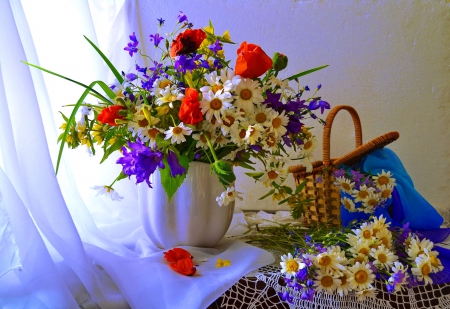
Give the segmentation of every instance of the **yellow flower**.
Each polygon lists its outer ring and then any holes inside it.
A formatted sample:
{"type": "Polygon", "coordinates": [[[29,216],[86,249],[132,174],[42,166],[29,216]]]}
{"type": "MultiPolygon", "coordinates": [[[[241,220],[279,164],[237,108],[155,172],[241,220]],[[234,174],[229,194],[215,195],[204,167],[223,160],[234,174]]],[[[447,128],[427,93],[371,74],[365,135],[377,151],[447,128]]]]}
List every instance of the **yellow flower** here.
{"type": "Polygon", "coordinates": [[[216,263],[216,268],[226,267],[231,265],[231,261],[229,260],[223,260],[220,258],[219,257],[216,263]]]}
{"type": "Polygon", "coordinates": [[[156,107],[157,112],[158,110],[158,115],[161,116],[166,114],[170,111],[170,107],[168,105],[164,105],[162,106],[156,107]]]}
{"type": "Polygon", "coordinates": [[[230,38],[229,30],[227,30],[223,33],[222,37],[226,40],[231,41],[231,36],[230,38]]]}

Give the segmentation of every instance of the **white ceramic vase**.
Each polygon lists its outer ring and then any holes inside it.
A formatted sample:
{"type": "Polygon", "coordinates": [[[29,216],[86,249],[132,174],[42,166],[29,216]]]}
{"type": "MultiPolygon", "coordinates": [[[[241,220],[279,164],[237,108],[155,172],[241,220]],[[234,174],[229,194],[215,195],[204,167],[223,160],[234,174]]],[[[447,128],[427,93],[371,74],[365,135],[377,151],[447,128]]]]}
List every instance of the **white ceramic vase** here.
{"type": "Polygon", "coordinates": [[[170,202],[162,185],[159,170],[155,171],[150,178],[151,183],[153,188],[149,188],[146,183],[139,184],[138,199],[141,219],[145,232],[153,243],[161,249],[170,249],[177,246],[215,247],[225,234],[229,227],[233,216],[234,208],[234,202],[227,206],[219,206],[216,201],[216,197],[224,191],[215,174],[210,174],[210,164],[196,162],[191,162],[185,179],[170,202]]]}

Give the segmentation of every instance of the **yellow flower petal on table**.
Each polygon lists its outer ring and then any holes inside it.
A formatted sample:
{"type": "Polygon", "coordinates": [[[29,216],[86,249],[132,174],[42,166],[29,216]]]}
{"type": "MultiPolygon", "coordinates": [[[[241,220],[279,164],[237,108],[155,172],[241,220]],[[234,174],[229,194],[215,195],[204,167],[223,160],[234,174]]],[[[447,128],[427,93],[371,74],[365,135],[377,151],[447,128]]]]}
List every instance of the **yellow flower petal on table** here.
{"type": "Polygon", "coordinates": [[[223,260],[220,258],[219,257],[216,263],[216,268],[226,267],[231,265],[231,261],[229,260],[223,260]]]}

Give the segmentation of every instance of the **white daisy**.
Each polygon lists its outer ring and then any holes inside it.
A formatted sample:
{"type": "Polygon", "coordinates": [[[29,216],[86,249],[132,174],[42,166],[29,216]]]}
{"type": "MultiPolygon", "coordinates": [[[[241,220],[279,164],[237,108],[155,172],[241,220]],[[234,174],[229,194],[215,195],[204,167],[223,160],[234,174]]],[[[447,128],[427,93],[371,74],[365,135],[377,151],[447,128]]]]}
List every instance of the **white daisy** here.
{"type": "Polygon", "coordinates": [[[349,275],[350,274],[346,271],[343,271],[340,277],[339,278],[340,284],[338,285],[336,290],[339,295],[342,296],[344,295],[348,295],[348,292],[352,290],[348,281],[349,275]]]}
{"type": "Polygon", "coordinates": [[[217,148],[226,145],[230,143],[230,140],[224,136],[222,135],[218,135],[220,136],[216,136],[214,144],[215,148],[217,148]]]}
{"type": "Polygon", "coordinates": [[[370,195],[370,193],[374,192],[375,189],[371,187],[367,187],[367,185],[361,185],[359,189],[360,190],[353,190],[352,196],[355,198],[355,203],[362,201],[370,195]]]}
{"type": "Polygon", "coordinates": [[[373,238],[372,239],[373,232],[371,223],[365,222],[359,227],[361,228],[357,229],[352,229],[356,236],[367,241],[372,242],[373,238]]]}
{"type": "Polygon", "coordinates": [[[378,174],[377,172],[377,176],[372,176],[372,178],[375,182],[377,186],[377,187],[381,187],[383,185],[395,185],[395,178],[393,178],[393,176],[390,171],[386,172],[383,169],[381,174],[378,174]]]}
{"type": "Polygon", "coordinates": [[[245,135],[244,139],[247,143],[248,144],[253,145],[257,143],[260,138],[262,138],[262,133],[265,131],[263,127],[259,124],[254,124],[256,125],[249,125],[246,131],[246,135],[245,135]]]}
{"type": "Polygon", "coordinates": [[[342,264],[346,264],[346,260],[340,255],[333,252],[326,251],[328,252],[319,253],[316,257],[312,259],[315,265],[321,269],[323,271],[328,271],[332,273],[336,272],[340,275],[341,271],[345,270],[345,266],[342,264]]]}
{"type": "Polygon", "coordinates": [[[259,124],[267,128],[268,127],[270,126],[272,117],[273,109],[269,108],[264,105],[258,105],[255,109],[254,107],[254,112],[248,115],[249,122],[252,124],[259,124]]]}
{"type": "Polygon", "coordinates": [[[244,118],[242,117],[242,113],[238,111],[235,109],[228,109],[224,111],[220,125],[220,128],[224,136],[228,135],[233,127],[235,127],[239,126],[239,122],[244,121],[244,118]]]}
{"type": "Polygon", "coordinates": [[[379,186],[380,193],[381,199],[385,201],[386,200],[390,198],[392,198],[393,186],[394,185],[387,184],[385,185],[383,185],[379,186]]]}
{"type": "Polygon", "coordinates": [[[259,180],[263,182],[263,183],[266,187],[270,186],[274,182],[277,184],[281,184],[287,177],[288,176],[287,171],[283,169],[283,166],[279,165],[278,167],[274,166],[267,166],[267,169],[265,170],[263,175],[259,180]]]}
{"type": "Polygon", "coordinates": [[[360,238],[356,244],[355,245],[355,246],[349,249],[352,254],[353,252],[353,256],[357,256],[359,254],[363,254],[367,256],[369,256],[371,251],[370,244],[371,246],[371,242],[365,240],[360,238]]]}
{"type": "Polygon", "coordinates": [[[279,92],[283,95],[281,96],[285,98],[288,96],[289,92],[293,92],[295,90],[289,86],[289,79],[281,80],[274,76],[271,76],[267,82],[264,86],[264,90],[266,90],[269,88],[279,87],[279,92]]]}
{"type": "Polygon", "coordinates": [[[281,273],[283,274],[285,273],[292,276],[296,274],[299,270],[304,268],[306,266],[305,264],[300,262],[299,258],[294,258],[291,253],[288,253],[288,255],[283,255],[281,258],[282,261],[280,262],[281,268],[282,266],[281,273]]]}
{"type": "Polygon", "coordinates": [[[152,96],[156,96],[158,97],[162,95],[162,92],[168,88],[170,88],[173,86],[174,82],[169,79],[164,77],[160,77],[153,82],[152,87],[151,89],[150,87],[150,93],[152,96]]]}
{"type": "Polygon", "coordinates": [[[151,149],[152,148],[156,145],[156,138],[158,134],[163,133],[164,133],[164,130],[156,127],[150,127],[150,128],[145,130],[141,130],[139,133],[139,137],[141,140],[141,141],[145,142],[149,141],[149,145],[151,149]]]}
{"type": "Polygon", "coordinates": [[[362,201],[363,207],[367,208],[371,210],[377,207],[380,203],[380,196],[378,193],[374,192],[372,193],[371,193],[362,201]]]}
{"type": "Polygon", "coordinates": [[[358,301],[362,301],[366,299],[366,297],[376,298],[376,296],[378,292],[374,287],[370,287],[356,292],[357,298],[358,296],[358,301]]]}
{"type": "Polygon", "coordinates": [[[232,185],[231,187],[228,187],[226,191],[222,192],[220,196],[216,198],[217,203],[218,201],[219,206],[227,206],[232,202],[236,200],[237,199],[242,200],[244,199],[240,196],[241,192],[235,191],[235,189],[232,185]]]}
{"type": "Polygon", "coordinates": [[[351,182],[351,180],[344,177],[337,177],[334,182],[335,187],[336,186],[346,193],[350,194],[353,192],[353,188],[355,184],[354,182],[351,182]]]}
{"type": "Polygon", "coordinates": [[[236,99],[235,104],[238,108],[242,108],[248,114],[253,113],[253,104],[259,105],[264,99],[261,93],[261,89],[259,87],[259,83],[251,79],[243,79],[237,86],[235,90],[235,94],[234,98],[236,99]]]}
{"type": "Polygon", "coordinates": [[[196,147],[196,148],[200,148],[207,149],[209,148],[205,134],[210,140],[212,144],[215,140],[215,138],[213,138],[211,132],[207,131],[205,131],[191,135],[194,140],[197,140],[196,147]]]}
{"type": "Polygon", "coordinates": [[[341,197],[341,203],[344,207],[346,209],[350,212],[355,212],[356,210],[355,208],[355,204],[352,199],[351,199],[347,197],[343,197],[342,199],[341,197]]]}
{"type": "Polygon", "coordinates": [[[207,120],[211,121],[213,115],[220,124],[222,121],[221,119],[224,114],[224,111],[232,106],[231,101],[231,94],[218,91],[218,92],[214,93],[211,91],[203,94],[203,97],[200,103],[201,110],[207,120]]]}
{"type": "Polygon", "coordinates": [[[331,295],[332,295],[337,288],[341,283],[339,279],[339,274],[335,273],[332,273],[328,271],[321,271],[319,268],[316,272],[314,283],[315,288],[317,292],[325,291],[326,292],[331,295]]]}
{"type": "Polygon", "coordinates": [[[434,246],[434,243],[429,240],[424,238],[425,239],[419,240],[419,237],[415,237],[411,239],[410,244],[407,250],[407,254],[408,254],[410,260],[414,260],[421,255],[425,254],[425,249],[429,252],[431,252],[434,246]]]}
{"type": "Polygon", "coordinates": [[[392,237],[392,233],[386,228],[382,228],[377,232],[375,236],[386,248],[391,249],[393,245],[392,237]]]}
{"type": "Polygon", "coordinates": [[[417,277],[418,281],[424,281],[425,285],[429,284],[433,284],[433,280],[430,278],[429,274],[432,273],[432,269],[431,260],[429,256],[427,255],[419,255],[415,260],[415,262],[416,266],[411,268],[411,271],[413,275],[417,277]]]}
{"type": "Polygon", "coordinates": [[[270,125],[270,132],[274,132],[273,133],[276,137],[280,137],[284,135],[287,131],[286,126],[288,125],[289,119],[285,114],[284,110],[280,113],[274,111],[270,125]]]}
{"type": "Polygon", "coordinates": [[[156,104],[160,106],[166,103],[168,103],[169,107],[172,108],[174,107],[173,104],[174,101],[180,101],[184,98],[184,94],[180,91],[181,90],[175,86],[177,85],[174,85],[170,87],[169,86],[164,89],[160,93],[161,96],[156,99],[156,104]]]}
{"type": "Polygon", "coordinates": [[[237,126],[235,126],[231,127],[230,132],[230,137],[232,142],[239,146],[241,146],[245,144],[245,139],[247,131],[248,125],[247,121],[243,123],[241,123],[237,126]]]}
{"type": "Polygon", "coordinates": [[[375,259],[373,263],[377,266],[379,265],[384,267],[388,270],[398,258],[398,257],[385,247],[385,246],[382,245],[377,248],[378,249],[372,248],[371,251],[370,255],[375,259]]]}
{"type": "Polygon", "coordinates": [[[302,156],[311,157],[318,144],[317,139],[315,136],[313,136],[306,140],[305,140],[303,145],[301,145],[300,150],[300,152],[302,156]]]}
{"type": "Polygon", "coordinates": [[[356,262],[355,265],[348,268],[349,276],[348,280],[352,288],[359,291],[374,287],[372,285],[375,279],[375,276],[369,264],[367,263],[362,263],[356,262]]]}
{"type": "Polygon", "coordinates": [[[393,275],[387,280],[391,283],[395,283],[395,291],[400,291],[404,289],[407,284],[407,280],[409,276],[408,271],[407,273],[408,266],[406,266],[399,262],[394,262],[394,266],[391,269],[393,273],[393,275]],[[395,275],[396,279],[393,279],[395,275]],[[401,281],[398,280],[401,279],[401,281]]]}
{"type": "Polygon", "coordinates": [[[165,137],[164,139],[166,140],[170,138],[171,139],[171,143],[174,143],[179,144],[186,141],[184,135],[189,135],[192,133],[192,129],[186,126],[185,126],[182,121],[178,126],[173,127],[169,125],[169,130],[165,131],[165,137]]]}
{"type": "Polygon", "coordinates": [[[105,195],[114,201],[119,201],[123,199],[123,197],[118,194],[112,187],[108,186],[99,186],[95,185],[97,186],[91,187],[91,189],[96,190],[98,190],[96,196],[101,195],[105,195]]]}
{"type": "Polygon", "coordinates": [[[380,230],[389,228],[390,224],[391,224],[390,222],[386,223],[386,218],[381,215],[378,217],[373,217],[372,220],[373,220],[372,225],[373,235],[376,236],[376,235],[380,230]]]}
{"type": "Polygon", "coordinates": [[[369,261],[369,256],[362,253],[357,253],[359,254],[354,254],[353,258],[349,259],[349,265],[355,265],[357,262],[362,263],[368,263],[369,261]]]}

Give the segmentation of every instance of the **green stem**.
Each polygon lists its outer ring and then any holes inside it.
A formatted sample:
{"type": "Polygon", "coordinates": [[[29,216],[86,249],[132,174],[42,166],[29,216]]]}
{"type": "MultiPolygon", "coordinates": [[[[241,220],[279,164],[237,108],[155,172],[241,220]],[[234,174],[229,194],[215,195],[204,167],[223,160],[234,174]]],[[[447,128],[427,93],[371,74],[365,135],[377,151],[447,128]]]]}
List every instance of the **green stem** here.
{"type": "Polygon", "coordinates": [[[215,161],[219,161],[219,160],[213,148],[213,146],[209,138],[205,133],[203,130],[202,133],[206,140],[212,154],[215,161]]]}

